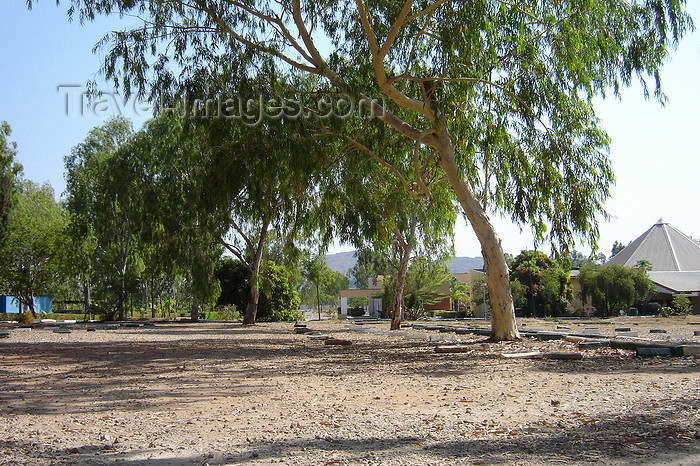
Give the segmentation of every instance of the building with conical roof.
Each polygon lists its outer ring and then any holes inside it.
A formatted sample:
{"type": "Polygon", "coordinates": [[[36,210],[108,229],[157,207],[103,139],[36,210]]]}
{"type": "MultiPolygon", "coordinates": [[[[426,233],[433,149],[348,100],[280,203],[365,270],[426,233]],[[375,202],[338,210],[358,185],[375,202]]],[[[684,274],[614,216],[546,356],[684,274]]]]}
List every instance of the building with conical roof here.
{"type": "Polygon", "coordinates": [[[674,295],[683,294],[689,296],[694,313],[700,312],[700,244],[660,218],[659,221],[621,251],[609,260],[606,264],[618,264],[628,267],[633,267],[645,260],[650,266],[649,277],[656,287],[656,294],[655,299],[668,304],[674,295]]]}

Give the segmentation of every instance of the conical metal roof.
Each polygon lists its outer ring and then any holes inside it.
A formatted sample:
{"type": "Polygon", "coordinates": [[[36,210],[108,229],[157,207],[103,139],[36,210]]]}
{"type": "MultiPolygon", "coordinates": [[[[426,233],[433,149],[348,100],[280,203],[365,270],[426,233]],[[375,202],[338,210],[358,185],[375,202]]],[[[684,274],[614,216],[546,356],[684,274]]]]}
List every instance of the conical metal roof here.
{"type": "Polygon", "coordinates": [[[645,260],[651,264],[653,272],[670,271],[700,271],[700,244],[660,218],[659,221],[616,255],[609,260],[607,264],[618,264],[633,268],[640,261],[645,260]]]}

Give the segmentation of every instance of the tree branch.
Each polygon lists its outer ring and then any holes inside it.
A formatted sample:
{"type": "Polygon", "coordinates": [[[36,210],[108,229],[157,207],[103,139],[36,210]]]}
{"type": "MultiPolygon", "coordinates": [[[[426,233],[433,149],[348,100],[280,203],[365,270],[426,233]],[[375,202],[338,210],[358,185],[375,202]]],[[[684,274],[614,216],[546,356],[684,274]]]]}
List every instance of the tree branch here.
{"type": "Polygon", "coordinates": [[[385,41],[378,53],[378,57],[383,60],[388,53],[396,38],[401,27],[403,27],[406,23],[404,22],[413,4],[413,0],[406,0],[403,7],[396,20],[394,21],[385,41]]]}

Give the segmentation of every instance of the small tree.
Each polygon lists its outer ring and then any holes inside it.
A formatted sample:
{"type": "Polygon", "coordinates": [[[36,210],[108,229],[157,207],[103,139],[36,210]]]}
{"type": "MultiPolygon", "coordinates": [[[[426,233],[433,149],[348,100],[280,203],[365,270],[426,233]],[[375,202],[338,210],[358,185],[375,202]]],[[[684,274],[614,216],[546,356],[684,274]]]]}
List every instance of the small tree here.
{"type": "Polygon", "coordinates": [[[460,302],[466,301],[469,296],[469,288],[468,284],[462,282],[454,276],[450,276],[450,286],[449,290],[451,302],[451,306],[452,310],[459,313],[460,311],[460,302]]]}
{"type": "Polygon", "coordinates": [[[688,315],[690,311],[691,305],[689,298],[685,295],[681,294],[677,294],[672,298],[671,305],[672,307],[678,315],[688,315]]]}
{"type": "Polygon", "coordinates": [[[18,194],[10,212],[8,222],[8,230],[0,249],[0,279],[7,291],[17,297],[21,305],[25,306],[35,318],[34,296],[41,293],[47,293],[61,284],[65,270],[64,255],[66,216],[59,204],[54,200],[54,192],[49,184],[39,185],[27,180],[20,184],[18,194]]]}
{"type": "Polygon", "coordinates": [[[561,265],[540,251],[523,251],[513,261],[511,265],[511,282],[518,281],[525,287],[525,293],[527,297],[527,304],[531,313],[536,316],[539,312],[544,317],[549,310],[549,314],[561,312],[566,306],[572,294],[569,282],[569,274],[561,265]]]}
{"type": "Polygon", "coordinates": [[[610,316],[615,315],[621,310],[627,310],[636,301],[645,299],[651,287],[651,283],[644,269],[626,267],[616,264],[605,266],[597,266],[590,264],[582,268],[579,277],[581,288],[582,300],[584,304],[589,298],[598,312],[603,316],[610,316]]]}
{"type": "Polygon", "coordinates": [[[10,212],[12,205],[12,199],[15,193],[17,178],[21,175],[22,167],[13,160],[16,154],[16,143],[8,140],[11,133],[10,127],[5,121],[1,121],[0,124],[0,244],[7,233],[10,212]]]}

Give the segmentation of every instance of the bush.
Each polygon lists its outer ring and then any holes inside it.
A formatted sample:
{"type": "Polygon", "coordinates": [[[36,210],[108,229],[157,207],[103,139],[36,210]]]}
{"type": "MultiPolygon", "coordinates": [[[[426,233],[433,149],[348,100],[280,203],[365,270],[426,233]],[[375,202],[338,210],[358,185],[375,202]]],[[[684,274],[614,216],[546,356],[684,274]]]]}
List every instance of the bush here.
{"type": "Polygon", "coordinates": [[[447,311],[439,311],[435,314],[440,317],[446,319],[456,319],[458,316],[458,312],[449,310],[447,311]]]}
{"type": "Polygon", "coordinates": [[[235,305],[228,304],[224,305],[217,305],[214,309],[209,315],[216,320],[225,320],[227,321],[240,320],[242,317],[240,313],[237,309],[235,305]]]}
{"type": "Polygon", "coordinates": [[[16,321],[21,324],[26,324],[34,322],[34,318],[31,312],[32,311],[27,310],[20,314],[16,314],[16,321]]]}
{"type": "Polygon", "coordinates": [[[365,311],[364,307],[353,307],[348,309],[348,315],[351,316],[357,317],[365,315],[365,311]]]}
{"type": "Polygon", "coordinates": [[[284,309],[280,310],[273,310],[272,315],[270,321],[277,322],[289,322],[304,321],[304,314],[301,310],[297,309],[284,309]]]}
{"type": "Polygon", "coordinates": [[[678,294],[673,297],[671,305],[674,310],[674,315],[679,315],[684,316],[689,314],[690,310],[690,301],[688,297],[684,295],[678,294]]]}
{"type": "Polygon", "coordinates": [[[670,307],[665,306],[660,309],[660,313],[659,314],[663,317],[669,317],[675,313],[674,309],[670,307]]]}
{"type": "Polygon", "coordinates": [[[643,314],[646,315],[659,315],[661,312],[662,306],[658,303],[652,302],[650,302],[643,305],[643,314]]]}

